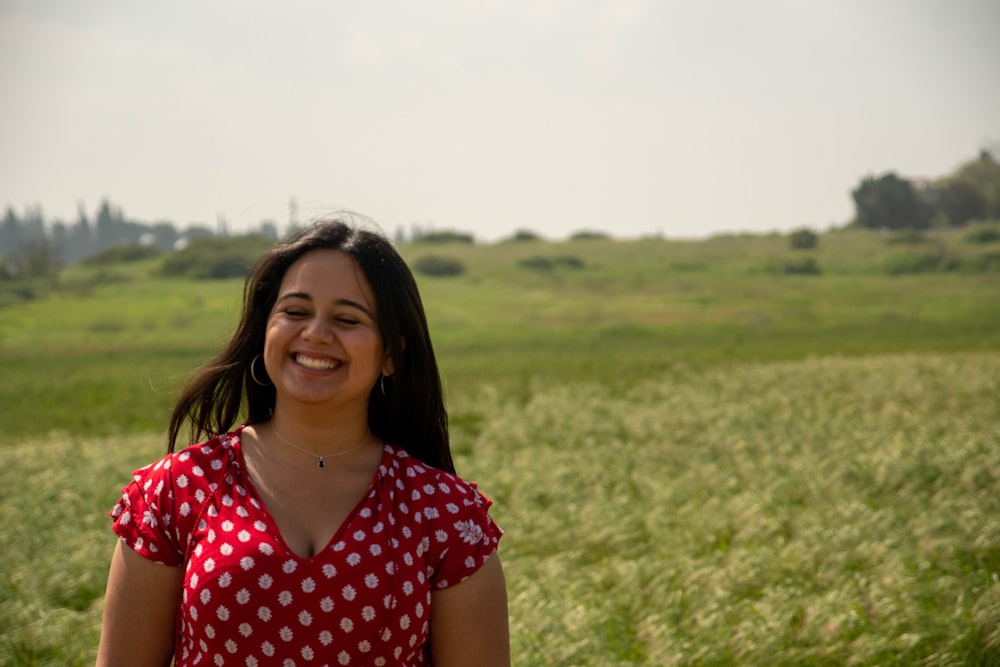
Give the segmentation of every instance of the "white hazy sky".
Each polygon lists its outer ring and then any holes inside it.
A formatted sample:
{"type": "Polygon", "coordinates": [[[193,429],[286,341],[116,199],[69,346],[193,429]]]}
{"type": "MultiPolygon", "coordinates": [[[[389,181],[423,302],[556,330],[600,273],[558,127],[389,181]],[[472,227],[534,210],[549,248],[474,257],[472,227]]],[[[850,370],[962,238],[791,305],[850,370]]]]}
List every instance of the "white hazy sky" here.
{"type": "Polygon", "coordinates": [[[287,222],[289,198],[297,198],[302,219],[342,206],[370,215],[388,231],[414,224],[469,231],[487,241],[524,228],[558,239],[580,229],[602,229],[622,238],[653,234],[687,238],[725,231],[821,229],[848,221],[854,211],[849,192],[863,175],[891,170],[906,176],[942,176],[989,145],[1000,146],[1000,0],[529,0],[262,1],[0,0],[0,206],[41,205],[46,218],[73,222],[80,202],[92,216],[103,197],[120,206],[130,220],[214,224],[221,215],[234,230],[254,226],[264,219],[287,222]]]}

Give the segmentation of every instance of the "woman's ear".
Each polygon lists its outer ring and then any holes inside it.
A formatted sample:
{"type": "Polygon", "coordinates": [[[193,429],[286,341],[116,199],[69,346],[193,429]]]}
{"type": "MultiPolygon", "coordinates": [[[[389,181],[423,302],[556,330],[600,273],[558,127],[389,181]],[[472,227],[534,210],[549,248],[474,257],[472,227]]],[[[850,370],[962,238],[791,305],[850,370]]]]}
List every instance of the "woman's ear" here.
{"type": "MultiPolygon", "coordinates": [[[[391,351],[388,347],[385,350],[383,362],[383,369],[382,371],[384,376],[392,376],[395,371],[391,351]]],[[[400,349],[404,350],[406,346],[406,338],[401,336],[400,339],[400,349]]]]}

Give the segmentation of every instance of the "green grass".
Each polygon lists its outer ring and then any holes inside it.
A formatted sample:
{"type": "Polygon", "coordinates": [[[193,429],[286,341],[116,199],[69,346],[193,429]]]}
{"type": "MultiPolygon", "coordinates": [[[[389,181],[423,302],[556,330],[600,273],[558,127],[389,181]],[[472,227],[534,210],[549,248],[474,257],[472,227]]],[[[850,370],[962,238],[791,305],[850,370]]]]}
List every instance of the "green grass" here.
{"type": "MultiPolygon", "coordinates": [[[[513,651],[520,665],[696,664],[855,665],[991,665],[1000,662],[1000,439],[996,416],[1000,355],[991,353],[897,355],[729,365],[640,382],[627,391],[612,391],[599,384],[535,384],[527,402],[487,386],[460,401],[465,420],[455,433],[458,468],[496,501],[494,514],[507,533],[501,545],[510,589],[513,651]]],[[[91,662],[97,638],[106,561],[113,540],[105,515],[131,469],[158,455],[162,447],[159,433],[94,439],[56,433],[0,447],[0,551],[6,555],[0,604],[0,664],[76,665],[91,662]]]]}
{"type": "MultiPolygon", "coordinates": [[[[427,252],[461,257],[469,272],[457,278],[419,278],[449,397],[460,396],[487,382],[523,396],[535,378],[554,383],[588,381],[624,386],[667,373],[679,366],[911,351],[1000,349],[1000,273],[944,273],[890,276],[877,269],[896,248],[876,234],[841,233],[822,236],[819,263],[831,269],[819,276],[773,275],[761,269],[768,262],[798,255],[783,237],[724,237],[701,242],[641,241],[526,242],[491,245],[404,246],[401,250],[410,261],[427,252]],[[521,267],[518,260],[538,255],[579,257],[584,268],[539,272],[521,267]]],[[[0,417],[10,438],[41,435],[53,429],[71,430],[81,435],[161,429],[176,392],[189,370],[218,350],[238,315],[241,282],[158,279],[156,262],[97,268],[78,267],[63,277],[61,289],[50,297],[0,309],[0,359],[5,381],[0,384],[0,417]]],[[[955,235],[943,238],[963,253],[970,246],[955,235]]]]}
{"type": "MultiPolygon", "coordinates": [[[[1000,274],[958,272],[888,276],[885,259],[902,249],[877,234],[823,234],[817,251],[790,251],[785,237],[722,237],[702,242],[545,242],[401,248],[411,262],[426,252],[461,258],[468,271],[459,278],[419,278],[446,384],[457,466],[497,502],[493,513],[506,531],[501,550],[509,582],[513,652],[518,665],[1000,665],[1000,274]],[[776,275],[767,266],[804,255],[816,257],[821,275],[776,275]],[[542,272],[522,267],[518,260],[538,256],[578,258],[542,272]]],[[[162,453],[167,412],[186,373],[216,350],[234,323],[240,295],[239,281],[198,282],[156,278],[157,262],[67,271],[49,297],[0,308],[0,555],[0,665],[84,665],[93,663],[112,536],[106,515],[131,471],[162,453]]],[[[943,244],[954,254],[990,251],[943,233],[918,244],[943,244]]]]}

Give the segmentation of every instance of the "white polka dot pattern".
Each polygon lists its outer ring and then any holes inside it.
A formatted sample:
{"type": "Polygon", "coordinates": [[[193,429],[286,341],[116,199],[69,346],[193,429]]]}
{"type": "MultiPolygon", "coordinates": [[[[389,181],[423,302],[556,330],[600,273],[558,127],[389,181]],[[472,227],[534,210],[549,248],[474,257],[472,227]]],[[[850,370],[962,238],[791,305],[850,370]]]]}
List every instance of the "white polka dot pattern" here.
{"type": "Polygon", "coordinates": [[[167,456],[137,472],[111,513],[116,534],[134,551],[153,561],[185,569],[175,648],[175,667],[194,665],[426,665],[432,592],[459,583],[478,569],[494,552],[502,532],[487,513],[491,503],[471,483],[422,463],[389,444],[368,493],[323,551],[310,558],[301,558],[289,550],[244,472],[238,431],[167,456]]]}

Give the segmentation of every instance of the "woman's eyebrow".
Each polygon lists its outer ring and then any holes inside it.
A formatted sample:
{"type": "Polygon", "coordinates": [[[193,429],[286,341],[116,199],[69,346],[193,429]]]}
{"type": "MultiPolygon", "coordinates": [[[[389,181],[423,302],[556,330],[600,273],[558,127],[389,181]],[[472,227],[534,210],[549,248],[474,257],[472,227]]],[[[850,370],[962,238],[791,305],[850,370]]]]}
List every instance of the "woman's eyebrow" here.
{"type": "Polygon", "coordinates": [[[334,304],[356,308],[366,314],[370,319],[375,320],[375,316],[366,305],[354,301],[349,299],[334,299],[334,304]]]}

